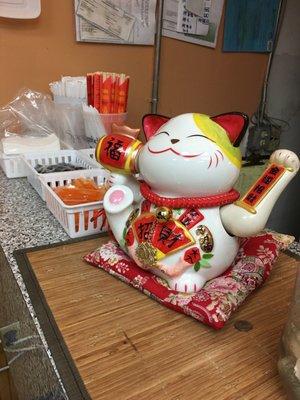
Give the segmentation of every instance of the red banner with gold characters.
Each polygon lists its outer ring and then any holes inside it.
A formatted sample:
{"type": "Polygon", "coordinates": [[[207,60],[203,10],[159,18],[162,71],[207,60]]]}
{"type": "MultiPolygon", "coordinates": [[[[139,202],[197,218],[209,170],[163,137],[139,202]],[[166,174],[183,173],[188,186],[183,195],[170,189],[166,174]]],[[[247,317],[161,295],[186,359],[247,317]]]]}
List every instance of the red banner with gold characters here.
{"type": "Polygon", "coordinates": [[[190,229],[204,219],[204,217],[200,211],[196,208],[189,208],[180,216],[179,220],[186,228],[190,230],[190,229]]]}
{"type": "Polygon", "coordinates": [[[139,244],[147,242],[152,245],[157,252],[156,256],[158,260],[171,253],[194,243],[194,239],[186,227],[181,222],[171,219],[165,222],[159,222],[155,215],[151,213],[140,214],[140,216],[134,220],[132,227],[136,238],[139,244]]]}
{"type": "Polygon", "coordinates": [[[243,207],[243,203],[251,209],[255,210],[255,206],[257,206],[285,172],[285,168],[281,165],[271,164],[259,179],[250,189],[243,197],[238,203],[243,207]]]}

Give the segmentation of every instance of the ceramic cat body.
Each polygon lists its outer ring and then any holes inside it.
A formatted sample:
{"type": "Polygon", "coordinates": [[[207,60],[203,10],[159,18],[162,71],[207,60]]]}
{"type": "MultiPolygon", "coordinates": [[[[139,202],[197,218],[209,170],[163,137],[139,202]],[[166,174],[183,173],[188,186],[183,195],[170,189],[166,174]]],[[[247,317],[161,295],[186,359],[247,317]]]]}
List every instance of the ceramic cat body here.
{"type": "MultiPolygon", "coordinates": [[[[262,229],[264,221],[276,199],[293,175],[282,175],[280,189],[272,191],[273,197],[269,194],[257,207],[256,215],[254,219],[232,203],[237,199],[236,194],[232,189],[239,175],[241,164],[241,156],[237,146],[247,126],[247,118],[241,113],[223,115],[212,118],[201,114],[184,114],[171,119],[157,116],[149,116],[144,119],[144,128],[148,141],[144,146],[140,146],[135,162],[135,170],[139,172],[139,180],[143,182],[140,189],[140,184],[131,176],[113,172],[111,178],[112,186],[105,195],[104,206],[111,229],[120,245],[140,267],[150,270],[167,281],[172,289],[185,292],[199,291],[207,281],[223,273],[233,261],[238,251],[238,240],[234,235],[236,230],[242,230],[249,216],[255,232],[262,229]]],[[[116,151],[121,148],[122,137],[107,139],[107,145],[102,148],[98,159],[109,157],[109,151],[114,150],[112,156],[118,165],[119,161],[116,151]]],[[[293,153],[289,153],[295,169],[299,168],[293,153]]],[[[132,150],[123,148],[125,155],[133,154],[132,150]]]]}

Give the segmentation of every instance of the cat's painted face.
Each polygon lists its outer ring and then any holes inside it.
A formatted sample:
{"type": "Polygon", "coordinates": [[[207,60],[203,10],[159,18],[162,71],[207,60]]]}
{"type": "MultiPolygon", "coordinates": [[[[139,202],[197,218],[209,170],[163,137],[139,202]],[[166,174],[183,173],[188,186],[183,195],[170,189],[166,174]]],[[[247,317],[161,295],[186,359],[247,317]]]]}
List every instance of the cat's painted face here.
{"type": "Polygon", "coordinates": [[[207,116],[199,114],[184,114],[171,119],[162,125],[144,146],[139,155],[139,170],[146,183],[158,194],[169,197],[192,197],[212,195],[225,192],[231,189],[239,176],[241,156],[238,148],[232,146],[225,130],[207,116]]]}

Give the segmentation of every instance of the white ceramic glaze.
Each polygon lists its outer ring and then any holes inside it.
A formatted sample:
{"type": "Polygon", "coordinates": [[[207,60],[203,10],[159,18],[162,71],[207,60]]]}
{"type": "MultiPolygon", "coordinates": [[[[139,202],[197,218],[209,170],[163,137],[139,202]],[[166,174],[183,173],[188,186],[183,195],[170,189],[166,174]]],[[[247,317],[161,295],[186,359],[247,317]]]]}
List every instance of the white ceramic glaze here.
{"type": "Polygon", "coordinates": [[[234,204],[227,205],[221,208],[221,217],[223,224],[228,232],[230,232],[234,235],[242,237],[255,235],[263,229],[276,202],[282,192],[297,173],[299,169],[299,160],[296,154],[288,150],[282,149],[275,151],[270,158],[270,163],[284,166],[286,169],[283,175],[277,183],[256,207],[256,214],[252,213],[234,204]]]}
{"type": "MultiPolygon", "coordinates": [[[[137,250],[139,246],[136,234],[133,241],[126,245],[125,234],[131,226],[127,218],[136,210],[136,216],[141,216],[143,199],[139,192],[139,184],[131,177],[112,172],[110,179],[112,186],[105,195],[104,206],[110,226],[117,241],[139,266],[146,268],[166,280],[171,288],[183,292],[192,292],[200,290],[206,281],[223,273],[233,261],[238,251],[238,238],[232,235],[243,236],[259,232],[263,227],[276,199],[299,168],[299,161],[294,153],[282,150],[280,155],[276,152],[271,162],[282,164],[286,167],[293,167],[293,173],[287,170],[284,175],[258,206],[256,214],[252,214],[237,205],[232,204],[221,207],[217,205],[213,207],[200,209],[203,219],[188,231],[195,242],[156,261],[155,268],[151,263],[147,265],[142,261],[137,250]],[[205,228],[212,238],[213,248],[208,251],[203,249],[200,245],[199,227],[205,228]],[[200,250],[201,259],[197,265],[186,261],[186,251],[196,247],[200,250]]],[[[138,169],[141,179],[147,183],[155,194],[169,198],[179,198],[212,196],[227,192],[233,187],[239,175],[240,165],[240,155],[237,149],[232,146],[225,131],[211,134],[211,130],[215,129],[214,123],[206,125],[208,116],[203,116],[204,125],[202,125],[202,116],[195,118],[195,114],[184,114],[169,120],[156,133],[140,150],[138,158],[138,169]]],[[[172,218],[178,220],[187,209],[172,209],[172,218]]],[[[157,208],[153,203],[148,211],[153,214],[157,213],[157,208]]]]}

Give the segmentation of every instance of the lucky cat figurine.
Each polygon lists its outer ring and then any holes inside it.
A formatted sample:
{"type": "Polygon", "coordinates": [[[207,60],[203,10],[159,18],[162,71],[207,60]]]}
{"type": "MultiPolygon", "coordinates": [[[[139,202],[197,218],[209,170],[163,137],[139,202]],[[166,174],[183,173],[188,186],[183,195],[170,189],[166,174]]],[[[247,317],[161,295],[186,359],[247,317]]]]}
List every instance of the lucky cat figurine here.
{"type": "Polygon", "coordinates": [[[271,156],[270,165],[262,176],[242,199],[238,201],[239,195],[233,188],[239,176],[241,165],[241,156],[238,146],[247,128],[248,118],[244,114],[236,113],[223,114],[215,117],[193,113],[181,115],[171,119],[155,115],[146,115],[142,121],[147,141],[145,145],[131,137],[129,128],[121,126],[119,134],[114,133],[101,139],[96,149],[96,159],[112,171],[110,180],[112,186],[107,192],[104,198],[104,207],[111,230],[122,249],[142,268],[147,269],[167,281],[170,288],[182,292],[194,292],[200,290],[207,281],[223,273],[233,261],[238,251],[239,246],[237,236],[246,236],[256,234],[262,230],[277,198],[299,169],[299,160],[295,154],[287,150],[278,150],[271,156]],[[138,181],[129,173],[138,174],[138,181]]]}

